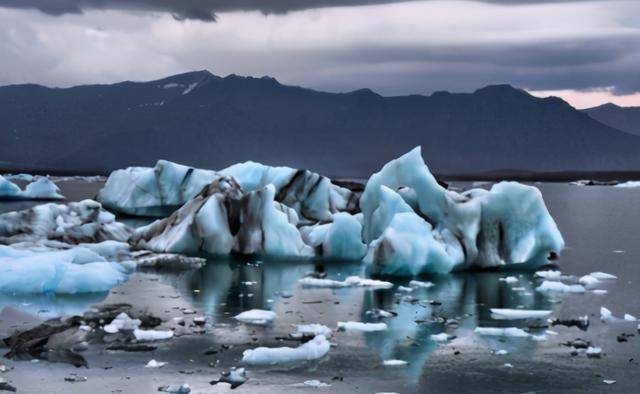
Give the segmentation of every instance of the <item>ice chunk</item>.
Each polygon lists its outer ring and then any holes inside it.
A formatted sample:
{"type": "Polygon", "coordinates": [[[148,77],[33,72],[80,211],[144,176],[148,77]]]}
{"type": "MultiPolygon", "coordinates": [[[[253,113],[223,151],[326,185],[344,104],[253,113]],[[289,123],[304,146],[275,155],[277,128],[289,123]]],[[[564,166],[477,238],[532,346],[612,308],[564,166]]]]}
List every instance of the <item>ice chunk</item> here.
{"type": "Polygon", "coordinates": [[[101,204],[91,200],[85,200],[66,204],[55,204],[51,203],[39,205],[25,210],[0,214],[0,241],[10,244],[21,242],[36,242],[44,240],[56,240],[71,244],[84,243],[94,243],[108,240],[127,241],[132,231],[125,225],[116,221],[114,215],[102,209],[101,204]]]}
{"type": "Polygon", "coordinates": [[[603,306],[603,307],[600,308],[600,317],[601,321],[605,322],[614,320],[614,318],[611,311],[607,308],[603,306]]]}
{"type": "Polygon", "coordinates": [[[330,338],[332,335],[332,330],[328,327],[324,325],[318,324],[300,324],[296,326],[296,331],[292,335],[293,337],[310,336],[324,335],[326,338],[330,338]]]}
{"type": "Polygon", "coordinates": [[[640,187],[640,181],[627,181],[625,182],[619,183],[615,185],[614,186],[614,187],[621,188],[635,188],[640,187]]]}
{"type": "Polygon", "coordinates": [[[345,212],[340,212],[332,215],[332,222],[324,224],[305,227],[301,228],[301,232],[305,243],[315,248],[320,248],[322,256],[333,259],[352,260],[361,260],[366,253],[367,247],[362,240],[362,226],[355,216],[345,212]]]}
{"type": "Polygon", "coordinates": [[[539,271],[535,272],[535,276],[549,280],[558,280],[562,277],[562,272],[557,270],[549,270],[547,271],[539,271]]]}
{"type": "Polygon", "coordinates": [[[169,330],[165,331],[159,330],[149,330],[135,329],[133,333],[134,333],[136,340],[143,342],[164,340],[172,338],[175,332],[169,330]]]}
{"type": "Polygon", "coordinates": [[[395,359],[391,359],[389,360],[383,360],[383,365],[386,366],[403,366],[408,364],[408,362],[404,360],[395,359]]]}
{"type": "Polygon", "coordinates": [[[600,282],[596,277],[589,275],[585,275],[578,279],[579,283],[586,287],[590,287],[595,285],[599,283],[600,282]]]}
{"type": "Polygon", "coordinates": [[[312,379],[314,380],[307,380],[302,383],[298,383],[290,385],[296,387],[304,387],[319,388],[330,387],[331,385],[320,381],[318,380],[312,379]]]}
{"type": "Polygon", "coordinates": [[[360,322],[348,321],[346,322],[338,322],[337,327],[338,331],[354,331],[367,332],[384,331],[388,329],[387,323],[368,323],[360,322]]]}
{"type": "Polygon", "coordinates": [[[554,293],[552,292],[561,293],[583,293],[587,290],[581,285],[568,285],[561,282],[555,281],[551,281],[545,280],[540,286],[535,289],[540,292],[545,292],[554,293]]]}
{"type": "Polygon", "coordinates": [[[519,337],[528,337],[531,335],[520,328],[514,327],[508,327],[504,328],[500,327],[476,327],[474,331],[476,334],[484,336],[496,336],[519,337]]]}
{"type": "Polygon", "coordinates": [[[430,339],[435,342],[444,342],[448,341],[449,337],[448,337],[447,333],[442,333],[438,334],[434,334],[430,335],[430,339]]]}
{"type": "Polygon", "coordinates": [[[242,254],[261,254],[286,257],[310,257],[314,254],[313,249],[304,243],[296,226],[298,218],[294,210],[274,201],[275,190],[273,185],[268,185],[261,189],[242,195],[235,181],[229,178],[221,178],[206,187],[200,194],[169,217],[136,230],[131,240],[136,245],[159,252],[165,252],[195,254],[202,251],[214,254],[227,254],[232,251],[242,254]]]}
{"type": "Polygon", "coordinates": [[[260,347],[254,349],[244,350],[243,355],[242,362],[251,365],[264,365],[287,364],[312,361],[323,357],[330,351],[330,344],[323,335],[319,335],[310,341],[303,344],[297,348],[285,347],[274,348],[260,347]]]}
{"type": "Polygon", "coordinates": [[[329,178],[320,175],[306,170],[298,170],[287,167],[273,167],[254,162],[248,162],[236,164],[220,171],[221,175],[230,176],[234,178],[245,192],[249,192],[261,189],[270,184],[274,186],[276,193],[276,200],[295,210],[300,217],[315,221],[331,221],[332,214],[343,211],[354,212],[357,205],[357,196],[349,190],[332,184],[329,178]]]}
{"type": "Polygon", "coordinates": [[[29,293],[52,293],[65,294],[105,292],[114,287],[126,281],[128,274],[127,269],[122,265],[116,262],[109,262],[99,255],[87,249],[79,247],[61,251],[33,252],[0,245],[0,292],[24,294],[29,293]]]}
{"type": "Polygon", "coordinates": [[[586,351],[586,355],[591,358],[600,358],[602,354],[602,349],[599,347],[593,347],[589,346],[586,351]]]}
{"type": "Polygon", "coordinates": [[[589,274],[590,276],[600,280],[617,279],[617,276],[610,274],[602,272],[593,272],[589,274]]]}
{"type": "Polygon", "coordinates": [[[357,287],[367,287],[383,289],[393,288],[393,283],[390,282],[372,279],[361,278],[357,276],[351,276],[342,281],[327,279],[323,279],[308,277],[303,278],[298,281],[303,287],[334,288],[357,287]]]}
{"type": "Polygon", "coordinates": [[[470,266],[489,267],[518,264],[525,268],[533,268],[548,262],[548,258],[560,252],[565,244],[555,223],[548,212],[538,189],[513,182],[502,182],[492,186],[490,191],[476,189],[460,194],[447,190],[440,186],[425,165],[419,147],[388,163],[377,173],[371,176],[361,197],[360,204],[363,214],[363,239],[372,243],[366,261],[382,272],[399,275],[410,275],[419,272],[445,272],[470,266]],[[415,193],[416,216],[427,219],[422,223],[409,212],[395,213],[387,228],[376,238],[379,228],[375,225],[374,214],[389,193],[404,187],[409,188],[415,193]],[[428,262],[424,262],[424,254],[438,249],[433,243],[441,244],[438,253],[433,254],[428,262]],[[396,218],[404,215],[404,219],[399,223],[396,218]],[[401,248],[401,252],[396,253],[394,248],[401,248]]]}
{"type": "Polygon", "coordinates": [[[637,321],[637,318],[631,314],[625,313],[623,319],[623,320],[627,321],[631,321],[632,322],[637,321]]]}
{"type": "Polygon", "coordinates": [[[418,288],[429,288],[435,286],[435,284],[429,281],[424,282],[426,281],[411,280],[409,283],[410,288],[411,287],[418,288]]]}
{"type": "Polygon", "coordinates": [[[518,278],[513,276],[507,276],[509,277],[499,278],[499,281],[502,281],[508,283],[516,283],[518,280],[518,278]]]}
{"type": "Polygon", "coordinates": [[[550,315],[553,311],[541,310],[510,309],[491,308],[492,317],[495,319],[502,320],[530,319],[535,318],[544,318],[550,315]]]}
{"type": "Polygon", "coordinates": [[[189,385],[187,384],[182,384],[180,385],[168,385],[162,386],[158,388],[158,391],[173,394],[187,394],[191,393],[191,389],[189,385]]]}
{"type": "Polygon", "coordinates": [[[142,323],[140,319],[133,319],[123,312],[115,317],[110,324],[104,326],[103,330],[108,333],[115,333],[121,330],[137,330],[142,323]]]}
{"type": "Polygon", "coordinates": [[[272,322],[277,318],[277,314],[272,311],[256,309],[245,311],[235,316],[234,318],[239,321],[244,323],[258,325],[266,325],[272,322]]]}
{"type": "Polygon", "coordinates": [[[159,362],[154,359],[151,359],[145,366],[145,367],[150,368],[160,368],[168,364],[168,362],[159,362]]]}
{"type": "Polygon", "coordinates": [[[165,160],[159,160],[153,168],[143,167],[132,167],[112,172],[105,185],[98,194],[97,198],[107,209],[121,213],[132,215],[158,217],[165,217],[194,197],[206,186],[221,176],[214,171],[204,170],[173,163],[165,160]]]}
{"type": "Polygon", "coordinates": [[[20,189],[20,187],[0,175],[0,200],[6,199],[11,200],[51,200],[64,199],[65,197],[59,193],[60,191],[56,184],[46,177],[37,177],[36,180],[27,185],[24,191],[20,189]]]}

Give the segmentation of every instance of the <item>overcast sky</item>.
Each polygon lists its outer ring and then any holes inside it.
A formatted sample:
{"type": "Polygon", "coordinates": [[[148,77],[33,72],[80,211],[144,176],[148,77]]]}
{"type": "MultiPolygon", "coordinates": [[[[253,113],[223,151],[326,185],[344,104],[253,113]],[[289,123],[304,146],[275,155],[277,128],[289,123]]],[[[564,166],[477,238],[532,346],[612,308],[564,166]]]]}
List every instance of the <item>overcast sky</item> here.
{"type": "Polygon", "coordinates": [[[207,69],[215,74],[270,75],[285,83],[331,91],[348,91],[366,87],[385,95],[418,93],[427,94],[440,90],[468,92],[489,84],[507,83],[527,89],[537,95],[559,95],[580,109],[610,101],[623,105],[640,105],[640,0],[477,0],[473,1],[433,0],[403,2],[387,0],[0,0],[0,85],[31,82],[52,86],[115,82],[123,80],[149,80],[187,71],[207,69]]]}

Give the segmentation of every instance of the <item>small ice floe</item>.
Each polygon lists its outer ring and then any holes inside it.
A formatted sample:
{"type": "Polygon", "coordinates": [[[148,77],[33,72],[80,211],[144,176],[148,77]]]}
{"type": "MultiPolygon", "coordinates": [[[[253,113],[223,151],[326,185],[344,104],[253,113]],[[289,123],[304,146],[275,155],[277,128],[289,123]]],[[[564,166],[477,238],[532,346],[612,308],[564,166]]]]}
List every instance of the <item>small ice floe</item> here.
{"type": "Polygon", "coordinates": [[[601,321],[606,322],[619,322],[624,321],[629,322],[633,322],[638,321],[636,317],[630,314],[626,313],[623,316],[623,318],[615,317],[609,309],[604,306],[600,308],[600,317],[601,321]]]}
{"type": "Polygon", "coordinates": [[[435,284],[429,281],[424,281],[412,280],[409,282],[409,286],[411,287],[418,288],[429,288],[435,286],[435,284]]]}
{"type": "Polygon", "coordinates": [[[618,381],[615,380],[609,379],[604,379],[603,382],[604,383],[608,385],[614,384],[618,381]]]}
{"type": "Polygon", "coordinates": [[[447,333],[441,333],[439,334],[433,334],[429,337],[431,341],[438,342],[444,342],[448,341],[449,337],[447,333]]]}
{"type": "Polygon", "coordinates": [[[408,362],[404,360],[395,359],[391,359],[389,360],[384,360],[383,363],[384,366],[403,366],[408,364],[408,362]]]}
{"type": "Polygon", "coordinates": [[[88,380],[87,377],[79,375],[75,373],[71,373],[70,375],[64,378],[65,383],[66,382],[73,383],[85,382],[88,380]]]}
{"type": "Polygon", "coordinates": [[[398,314],[394,312],[375,308],[370,310],[366,311],[366,314],[373,317],[378,319],[383,318],[389,318],[396,317],[398,314]]]}
{"type": "Polygon", "coordinates": [[[327,338],[331,337],[333,333],[331,329],[325,325],[319,324],[298,324],[300,325],[295,325],[296,331],[290,335],[295,338],[310,337],[308,336],[314,337],[318,335],[323,335],[327,338]]]}
{"type": "Polygon", "coordinates": [[[393,287],[392,282],[383,281],[372,279],[361,278],[357,276],[351,276],[342,281],[327,279],[323,279],[308,277],[303,278],[298,281],[303,287],[332,288],[359,287],[368,287],[373,288],[388,289],[393,287]]]}
{"type": "Polygon", "coordinates": [[[514,368],[514,366],[510,363],[506,363],[502,365],[504,366],[502,367],[507,368],[514,368]]]}
{"type": "Polygon", "coordinates": [[[535,272],[535,276],[541,278],[548,280],[559,280],[562,276],[562,272],[558,270],[550,270],[546,271],[539,271],[535,272]]]}
{"type": "Polygon", "coordinates": [[[160,392],[164,392],[174,394],[187,394],[191,393],[191,389],[189,385],[187,384],[184,384],[180,385],[167,385],[158,387],[158,391],[160,392]]]}
{"type": "Polygon", "coordinates": [[[110,324],[104,326],[103,329],[106,333],[113,334],[118,332],[121,330],[134,330],[138,328],[141,324],[141,320],[137,319],[133,319],[123,312],[115,317],[110,324]]]}
{"type": "Polygon", "coordinates": [[[586,350],[585,354],[586,352],[587,357],[592,358],[601,358],[602,354],[602,349],[599,347],[595,347],[589,346],[586,350]]]}
{"type": "Polygon", "coordinates": [[[319,388],[330,387],[331,385],[320,381],[315,379],[311,380],[307,380],[302,383],[291,384],[293,385],[290,386],[295,387],[319,388]]]}
{"type": "Polygon", "coordinates": [[[247,324],[260,325],[265,325],[269,324],[277,318],[277,314],[272,311],[256,309],[245,311],[235,316],[234,318],[239,321],[247,324]]]}
{"type": "Polygon", "coordinates": [[[602,272],[593,272],[589,274],[590,276],[600,280],[611,280],[618,279],[618,277],[614,275],[602,272]]]}
{"type": "Polygon", "coordinates": [[[337,331],[352,331],[369,332],[384,331],[388,329],[387,323],[368,323],[360,322],[349,321],[345,322],[337,322],[337,331]]]}
{"type": "Polygon", "coordinates": [[[0,373],[2,373],[6,372],[10,370],[10,368],[3,364],[0,364],[0,373]]]}
{"type": "Polygon", "coordinates": [[[507,355],[508,353],[508,351],[503,349],[499,349],[501,350],[497,350],[493,351],[493,354],[496,355],[500,356],[501,355],[507,355]]]}
{"type": "Polygon", "coordinates": [[[399,286],[398,286],[397,290],[400,292],[404,292],[406,293],[414,291],[414,289],[413,287],[399,286]]]}
{"type": "Polygon", "coordinates": [[[230,384],[230,388],[234,389],[243,384],[248,380],[248,377],[245,368],[234,368],[229,371],[221,373],[221,377],[217,380],[213,380],[209,383],[212,385],[215,385],[219,383],[226,383],[230,384]]]}
{"type": "Polygon", "coordinates": [[[144,342],[157,341],[169,339],[173,337],[174,332],[170,330],[166,331],[156,330],[145,330],[137,329],[133,332],[137,341],[144,342]]]}
{"type": "Polygon", "coordinates": [[[584,286],[576,284],[572,285],[568,285],[561,282],[555,281],[544,280],[540,286],[535,289],[539,292],[550,293],[583,293],[587,291],[584,286]]]}
{"type": "Polygon", "coordinates": [[[627,181],[625,182],[619,183],[615,185],[614,186],[614,187],[619,188],[635,188],[640,187],[640,181],[627,181]]]}
{"type": "Polygon", "coordinates": [[[531,335],[523,330],[519,328],[515,327],[508,327],[504,328],[500,327],[476,327],[474,331],[476,334],[486,336],[496,336],[519,337],[528,337],[531,335]]]}
{"type": "Polygon", "coordinates": [[[541,310],[510,309],[491,308],[492,318],[499,320],[506,320],[529,319],[544,318],[550,315],[553,311],[541,310]]]}
{"type": "Polygon", "coordinates": [[[508,283],[514,283],[518,282],[518,278],[514,276],[507,276],[509,277],[499,278],[499,281],[502,281],[508,283]]]}
{"type": "Polygon", "coordinates": [[[601,289],[595,289],[590,291],[594,294],[600,295],[607,294],[608,292],[607,290],[601,289]]]}
{"type": "Polygon", "coordinates": [[[578,281],[580,284],[586,287],[590,287],[594,286],[599,283],[600,283],[600,280],[593,276],[589,275],[585,275],[581,277],[580,277],[578,281]]]}
{"type": "Polygon", "coordinates": [[[156,359],[151,359],[145,366],[147,368],[159,368],[163,367],[169,363],[167,362],[161,362],[154,360],[156,359]]]}
{"type": "Polygon", "coordinates": [[[261,347],[245,350],[243,354],[242,362],[251,365],[266,365],[287,364],[317,360],[323,357],[329,352],[330,344],[327,340],[324,335],[318,335],[313,339],[296,348],[286,347],[271,348],[265,347],[261,347]]]}

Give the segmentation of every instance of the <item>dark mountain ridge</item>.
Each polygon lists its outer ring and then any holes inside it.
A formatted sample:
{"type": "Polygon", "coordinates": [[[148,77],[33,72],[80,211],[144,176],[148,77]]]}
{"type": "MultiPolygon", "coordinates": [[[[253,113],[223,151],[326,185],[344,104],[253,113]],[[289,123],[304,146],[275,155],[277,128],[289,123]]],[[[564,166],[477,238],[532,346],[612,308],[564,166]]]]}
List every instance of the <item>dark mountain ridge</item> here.
{"type": "Polygon", "coordinates": [[[485,173],[508,169],[534,173],[570,171],[589,172],[640,171],[640,138],[600,123],[558,98],[537,98],[508,85],[487,86],[472,93],[437,92],[429,96],[416,95],[385,97],[366,89],[345,93],[327,93],[283,84],[270,77],[215,76],[207,71],[196,71],[149,82],[125,82],[109,85],[88,85],[62,89],[31,85],[0,86],[0,160],[5,168],[83,173],[103,173],[129,165],[150,165],[162,158],[201,167],[216,169],[247,160],[311,169],[333,176],[356,177],[368,175],[387,161],[421,144],[425,160],[433,171],[442,174],[485,173]]]}
{"type": "Polygon", "coordinates": [[[626,132],[629,133],[640,136],[640,107],[622,107],[612,103],[607,103],[599,106],[582,110],[594,119],[599,121],[602,123],[626,132]]]}

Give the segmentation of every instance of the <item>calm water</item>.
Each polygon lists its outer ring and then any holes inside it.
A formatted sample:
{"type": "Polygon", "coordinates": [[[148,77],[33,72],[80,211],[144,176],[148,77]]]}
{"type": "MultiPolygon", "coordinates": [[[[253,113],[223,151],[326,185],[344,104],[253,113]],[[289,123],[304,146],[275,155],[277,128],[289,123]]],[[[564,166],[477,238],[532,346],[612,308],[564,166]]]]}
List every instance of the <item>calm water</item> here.
{"type": "MultiPolygon", "coordinates": [[[[303,289],[296,282],[315,269],[313,262],[251,261],[211,261],[201,269],[178,273],[138,272],[125,284],[109,293],[71,297],[39,296],[21,297],[0,295],[0,310],[5,305],[43,317],[79,313],[100,302],[127,302],[167,319],[183,315],[181,308],[193,308],[213,325],[207,334],[183,336],[163,344],[151,354],[111,354],[92,348],[85,354],[92,368],[81,373],[90,379],[73,387],[62,380],[74,367],[58,364],[4,362],[16,369],[1,376],[14,382],[21,392],[38,392],[44,383],[50,392],[133,392],[153,392],[160,384],[188,382],[196,392],[214,392],[207,383],[221,371],[237,365],[243,350],[257,346],[296,345],[279,339],[291,332],[292,323],[321,323],[334,328],[338,321],[376,321],[366,312],[373,308],[395,311],[399,316],[385,320],[390,330],[376,333],[335,333],[329,357],[316,365],[294,368],[250,368],[250,381],[236,391],[293,392],[304,390],[291,385],[315,378],[332,385],[322,392],[493,392],[634,392],[639,382],[640,337],[631,337],[628,342],[618,343],[615,337],[622,333],[637,333],[637,323],[600,323],[599,307],[605,305],[619,317],[626,312],[640,317],[640,208],[640,189],[618,189],[611,187],[581,187],[565,184],[540,184],[544,198],[568,245],[558,264],[563,273],[580,276],[596,270],[618,275],[619,279],[598,287],[609,291],[603,295],[592,294],[549,296],[534,291],[539,282],[529,273],[510,272],[468,273],[429,278],[436,286],[405,293],[396,289],[407,281],[396,281],[396,288],[385,290],[347,289],[303,289]],[[480,337],[472,332],[476,326],[515,326],[527,329],[532,321],[498,321],[491,318],[489,308],[550,309],[555,317],[566,318],[589,315],[592,323],[587,332],[561,326],[550,328],[559,335],[549,335],[546,342],[520,338],[480,337]],[[280,316],[271,327],[258,328],[235,324],[231,316],[251,308],[272,309],[280,316]],[[575,357],[559,343],[580,337],[592,341],[607,354],[601,359],[588,359],[584,355],[575,357]],[[457,337],[442,345],[430,340],[428,335],[446,332],[457,337]],[[171,364],[157,371],[143,368],[151,357],[171,364]],[[382,360],[401,359],[410,363],[402,367],[382,367],[382,360]],[[203,355],[203,350],[223,345],[227,350],[213,357],[203,355]],[[498,280],[507,275],[516,275],[519,281],[512,285],[498,280]],[[508,350],[508,356],[492,355],[492,350],[508,350]],[[603,384],[604,378],[618,381],[612,385],[603,384]],[[437,300],[440,305],[431,305],[428,300],[437,300]]],[[[328,263],[323,265],[329,278],[338,279],[351,275],[365,275],[360,263],[328,263]]],[[[75,200],[93,196],[100,184],[61,183],[63,193],[75,200]]],[[[28,207],[31,203],[0,203],[0,211],[28,207]]],[[[0,321],[0,334],[8,333],[17,322],[0,321]]],[[[227,386],[215,386],[215,392],[226,392],[227,386]]],[[[545,333],[545,329],[533,329],[533,333],[545,333]]]]}

